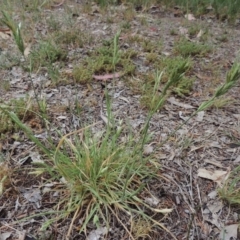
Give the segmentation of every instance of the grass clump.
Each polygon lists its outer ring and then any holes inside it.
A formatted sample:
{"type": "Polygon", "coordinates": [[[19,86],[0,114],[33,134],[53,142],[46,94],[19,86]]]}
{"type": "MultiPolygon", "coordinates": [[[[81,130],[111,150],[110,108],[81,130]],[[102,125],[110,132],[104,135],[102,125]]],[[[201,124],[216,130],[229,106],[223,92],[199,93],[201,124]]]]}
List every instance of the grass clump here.
{"type": "Polygon", "coordinates": [[[206,56],[210,51],[211,53],[211,48],[209,45],[205,44],[203,44],[191,42],[186,39],[181,39],[180,41],[176,42],[174,48],[175,52],[179,54],[184,57],[195,56],[206,56]]]}
{"type": "Polygon", "coordinates": [[[30,129],[19,120],[16,114],[5,109],[3,110],[49,158],[52,162],[36,170],[35,173],[40,174],[44,172],[49,172],[54,179],[61,179],[64,184],[62,188],[63,194],[59,203],[56,204],[55,218],[49,220],[43,227],[47,227],[52,222],[66,218],[70,215],[72,220],[68,233],[68,237],[71,234],[73,223],[81,219],[82,223],[80,231],[86,232],[89,223],[99,226],[106,226],[109,230],[111,221],[115,220],[119,222],[128,234],[130,239],[134,239],[133,235],[138,234],[132,231],[133,227],[133,218],[139,218],[156,226],[161,227],[170,233],[162,224],[154,220],[152,215],[146,214],[144,208],[153,213],[168,213],[170,210],[153,209],[142,200],[139,196],[140,192],[146,195],[150,194],[146,184],[150,179],[160,177],[157,173],[159,166],[157,162],[149,156],[144,156],[143,147],[149,139],[147,133],[148,127],[147,123],[141,136],[137,137],[130,134],[125,135],[123,141],[121,123],[117,125],[114,120],[111,113],[109,100],[107,95],[108,123],[106,129],[102,129],[101,134],[94,134],[94,129],[99,123],[99,122],[63,136],[58,143],[57,147],[52,145],[47,147],[36,138],[30,129]],[[123,223],[120,219],[120,213],[129,219],[128,224],[123,223]]]}
{"type": "MultiPolygon", "coordinates": [[[[65,138],[60,143],[55,153],[54,161],[60,175],[64,177],[71,191],[71,199],[65,199],[65,205],[70,206],[69,211],[80,211],[80,206],[83,207],[85,201],[89,202],[82,208],[88,210],[85,214],[85,221],[83,225],[86,228],[90,215],[99,225],[104,219],[104,225],[109,223],[113,214],[117,218],[116,212],[121,211],[127,213],[132,212],[128,204],[141,205],[141,200],[136,196],[144,186],[142,180],[145,178],[153,177],[155,174],[154,169],[148,164],[148,160],[143,158],[139,152],[139,148],[135,146],[136,142],[131,137],[125,142],[120,143],[118,138],[121,131],[120,128],[117,132],[113,131],[108,131],[103,135],[102,139],[94,139],[87,130],[82,133],[85,140],[80,140],[76,137],[72,140],[65,138]],[[69,155],[60,150],[60,146],[64,149],[69,148],[69,155]]],[[[135,214],[139,214],[137,210],[135,214]]]]}

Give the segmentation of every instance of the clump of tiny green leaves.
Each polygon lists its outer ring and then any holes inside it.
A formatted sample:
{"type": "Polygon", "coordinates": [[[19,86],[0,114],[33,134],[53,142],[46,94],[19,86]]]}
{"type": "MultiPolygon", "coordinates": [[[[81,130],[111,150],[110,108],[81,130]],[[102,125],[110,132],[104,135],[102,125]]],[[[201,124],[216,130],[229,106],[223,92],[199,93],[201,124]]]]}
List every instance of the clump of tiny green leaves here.
{"type": "Polygon", "coordinates": [[[20,22],[17,26],[16,24],[13,20],[8,14],[6,11],[2,11],[2,13],[3,17],[1,18],[0,22],[5,25],[12,31],[14,38],[14,39],[16,43],[18,48],[23,56],[24,56],[24,49],[25,51],[24,43],[21,32],[21,24],[20,22]]]}

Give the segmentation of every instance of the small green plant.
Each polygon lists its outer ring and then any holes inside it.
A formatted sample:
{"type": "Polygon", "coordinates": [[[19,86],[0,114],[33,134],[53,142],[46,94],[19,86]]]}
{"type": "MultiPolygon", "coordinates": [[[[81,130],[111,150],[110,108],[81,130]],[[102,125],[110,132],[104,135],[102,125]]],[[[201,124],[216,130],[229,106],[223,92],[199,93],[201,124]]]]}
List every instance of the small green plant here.
{"type": "Polygon", "coordinates": [[[47,67],[51,64],[57,61],[61,61],[65,60],[67,56],[66,52],[59,47],[54,43],[49,41],[42,41],[35,49],[31,51],[30,55],[31,67],[31,71],[39,69],[41,67],[47,67]]]}
{"type": "MultiPolygon", "coordinates": [[[[57,67],[50,65],[47,67],[47,70],[49,77],[52,81],[53,84],[57,85],[60,81],[60,75],[61,75],[59,71],[59,68],[56,66],[57,67]]],[[[62,77],[61,80],[63,80],[62,77]]]]}
{"type": "Polygon", "coordinates": [[[125,21],[121,24],[121,28],[125,30],[127,30],[131,29],[131,23],[129,21],[125,21]]]}
{"type": "Polygon", "coordinates": [[[220,36],[217,36],[216,39],[221,42],[228,42],[228,37],[230,36],[226,33],[220,36]]]}
{"type": "Polygon", "coordinates": [[[186,39],[181,39],[180,41],[176,42],[174,48],[175,52],[180,54],[184,57],[195,56],[204,56],[208,54],[211,50],[211,48],[209,45],[197,43],[191,42],[186,39]]]}
{"type": "Polygon", "coordinates": [[[171,92],[174,92],[181,96],[188,94],[192,88],[193,80],[186,77],[184,75],[189,69],[191,66],[191,61],[188,59],[186,59],[182,61],[178,65],[174,66],[176,67],[172,66],[171,73],[170,70],[167,76],[168,78],[167,83],[164,77],[165,73],[164,71],[159,74],[158,70],[156,76],[152,78],[154,79],[149,79],[147,83],[143,86],[143,90],[142,94],[143,94],[141,101],[143,105],[150,109],[154,109],[159,103],[160,101],[159,109],[163,105],[166,99],[171,92]],[[161,84],[163,83],[166,82],[163,86],[163,88],[162,93],[159,93],[161,88],[160,82],[161,84]]]}
{"type": "Polygon", "coordinates": [[[158,54],[154,52],[150,52],[149,54],[148,52],[146,56],[147,64],[156,62],[158,60],[159,56],[158,54]]]}
{"type": "Polygon", "coordinates": [[[9,81],[8,80],[4,80],[2,83],[2,84],[1,88],[5,90],[5,91],[9,91],[11,86],[9,81]]]}
{"type": "Polygon", "coordinates": [[[47,25],[49,29],[49,30],[54,31],[59,31],[59,30],[61,27],[61,25],[54,15],[49,15],[51,16],[47,19],[46,20],[47,25]]]}
{"type": "Polygon", "coordinates": [[[81,62],[81,64],[73,69],[73,78],[78,82],[84,83],[92,81],[92,76],[94,75],[118,72],[121,72],[125,74],[130,74],[134,73],[135,69],[135,65],[133,64],[131,60],[136,54],[136,52],[129,50],[124,51],[119,49],[118,43],[120,34],[120,30],[114,37],[113,41],[105,41],[102,46],[94,50],[93,52],[89,53],[89,56],[81,62]]]}
{"type": "Polygon", "coordinates": [[[170,35],[174,36],[178,35],[178,34],[177,30],[172,28],[170,31],[170,35]]]}

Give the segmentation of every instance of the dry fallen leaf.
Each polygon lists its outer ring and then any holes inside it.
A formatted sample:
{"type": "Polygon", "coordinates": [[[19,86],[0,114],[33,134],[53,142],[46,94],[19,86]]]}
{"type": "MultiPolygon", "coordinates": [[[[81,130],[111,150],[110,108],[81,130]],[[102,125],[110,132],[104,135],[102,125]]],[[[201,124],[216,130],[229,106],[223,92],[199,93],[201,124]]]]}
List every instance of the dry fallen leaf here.
{"type": "Polygon", "coordinates": [[[4,32],[0,32],[0,39],[2,39],[6,40],[10,38],[12,36],[4,32]]]}
{"type": "Polygon", "coordinates": [[[41,199],[42,201],[41,193],[39,189],[33,189],[35,188],[31,189],[23,193],[24,198],[30,202],[35,204],[36,207],[39,208],[41,207],[41,199]]]}
{"type": "Polygon", "coordinates": [[[196,119],[199,123],[200,122],[203,120],[204,115],[204,111],[201,111],[197,113],[196,119]]]}
{"type": "Polygon", "coordinates": [[[177,101],[174,97],[169,97],[171,98],[167,99],[167,101],[177,106],[179,106],[186,109],[193,109],[194,107],[188,104],[185,104],[177,101]]]}
{"type": "Polygon", "coordinates": [[[238,157],[232,162],[236,163],[239,163],[240,161],[240,155],[236,156],[238,157]]]}
{"type": "Polygon", "coordinates": [[[211,199],[215,199],[217,196],[217,191],[213,190],[215,191],[210,192],[208,195],[209,198],[211,199]]]}
{"type": "Polygon", "coordinates": [[[153,196],[152,197],[146,198],[145,197],[145,202],[151,206],[151,207],[155,207],[159,204],[160,200],[157,198],[153,196]]]}
{"type": "Polygon", "coordinates": [[[5,233],[0,233],[0,240],[6,240],[10,237],[12,233],[10,232],[3,232],[5,233]]]}
{"type": "Polygon", "coordinates": [[[222,163],[214,159],[207,159],[203,161],[210,164],[211,164],[218,167],[222,168],[225,167],[221,164],[222,163]]]}
{"type": "Polygon", "coordinates": [[[199,38],[204,34],[202,33],[204,33],[202,29],[198,32],[198,33],[196,37],[199,38]]]}
{"type": "Polygon", "coordinates": [[[144,154],[147,155],[151,154],[153,151],[153,147],[150,145],[148,145],[144,147],[144,154]]]}
{"type": "Polygon", "coordinates": [[[211,223],[211,224],[216,226],[219,230],[221,226],[219,216],[223,207],[223,203],[220,201],[210,201],[209,203],[208,201],[206,208],[203,212],[203,217],[204,221],[211,223]]]}
{"type": "Polygon", "coordinates": [[[154,211],[159,213],[166,214],[170,213],[174,210],[172,209],[153,209],[154,211]]]}
{"type": "Polygon", "coordinates": [[[32,43],[28,44],[26,48],[24,50],[24,54],[25,58],[27,58],[31,51],[31,44],[32,43]]]}
{"type": "Polygon", "coordinates": [[[192,21],[196,20],[196,19],[193,14],[186,14],[184,17],[190,21],[192,21]]]}
{"type": "Polygon", "coordinates": [[[238,230],[239,224],[234,224],[226,226],[221,230],[220,237],[221,240],[225,240],[238,239],[238,230]]]}
{"type": "Polygon", "coordinates": [[[106,227],[100,227],[95,230],[92,230],[87,237],[88,240],[97,240],[101,239],[103,235],[107,234],[108,231],[106,227]]]}
{"type": "Polygon", "coordinates": [[[179,111],[179,115],[180,119],[184,120],[185,122],[188,118],[189,117],[184,117],[183,114],[183,112],[181,111],[179,111]]]}
{"type": "Polygon", "coordinates": [[[228,171],[215,170],[199,169],[198,172],[198,177],[201,177],[207,179],[212,180],[217,183],[217,184],[221,186],[224,182],[228,179],[229,173],[228,171]]]}

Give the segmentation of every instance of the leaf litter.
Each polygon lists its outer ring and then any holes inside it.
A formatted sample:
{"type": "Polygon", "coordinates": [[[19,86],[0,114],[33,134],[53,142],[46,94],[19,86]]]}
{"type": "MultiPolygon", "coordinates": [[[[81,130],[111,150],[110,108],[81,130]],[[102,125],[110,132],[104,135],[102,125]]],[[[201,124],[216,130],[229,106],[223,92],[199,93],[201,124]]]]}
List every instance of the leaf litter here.
{"type": "MultiPolygon", "coordinates": [[[[161,220],[178,239],[185,239],[189,231],[189,239],[206,239],[210,237],[217,239],[237,239],[238,220],[234,217],[237,212],[235,208],[229,209],[227,204],[217,199],[216,188],[226,180],[234,160],[236,165],[239,161],[239,146],[231,151],[227,144],[231,144],[232,138],[221,138],[240,125],[237,121],[240,115],[238,104],[234,104],[229,108],[199,112],[195,119],[188,123],[187,129],[170,138],[168,143],[160,147],[156,144],[144,146],[145,155],[154,154],[159,160],[163,178],[149,184],[149,188],[152,193],[152,197],[142,196],[146,202],[168,214],[161,220]]],[[[112,110],[115,118],[131,124],[132,130],[137,136],[144,123],[147,113],[140,103],[141,96],[130,88],[125,75],[108,73],[92,75],[97,81],[91,83],[91,88],[77,83],[65,84],[60,84],[56,86],[42,84],[49,79],[49,75],[44,68],[31,78],[18,67],[12,66],[10,71],[1,68],[0,74],[11,83],[9,91],[0,88],[1,101],[6,102],[13,98],[18,98],[28,94],[33,82],[39,93],[48,97],[49,113],[52,117],[52,123],[60,129],[63,135],[79,127],[82,122],[90,124],[101,118],[102,122],[96,129],[96,133],[101,131],[108,122],[106,108],[102,108],[103,102],[102,95],[105,87],[108,91],[110,96],[121,92],[121,96],[112,98],[112,110]],[[81,109],[81,114],[75,111],[77,103],[81,109]],[[100,84],[106,80],[111,80],[104,86],[100,84]]],[[[1,214],[0,239],[7,239],[12,236],[16,239],[23,230],[21,226],[12,221],[12,216],[23,220],[28,215],[32,216],[42,210],[50,210],[52,202],[59,200],[60,195],[57,191],[58,182],[48,183],[41,192],[41,180],[29,175],[29,168],[33,170],[32,162],[42,162],[39,154],[32,149],[32,143],[22,136],[23,144],[19,144],[18,139],[10,135],[2,141],[1,153],[8,157],[10,166],[21,168],[23,173],[16,172],[13,178],[13,190],[10,196],[8,191],[0,196],[0,213],[4,210],[8,211],[7,215],[1,214]],[[21,186],[20,194],[13,191],[21,186]]],[[[189,38],[189,22],[204,24],[208,26],[214,40],[224,28],[231,32],[231,42],[225,43],[216,43],[216,51],[220,59],[218,65],[222,72],[216,77],[222,82],[227,69],[225,65],[227,61],[233,61],[240,46],[239,40],[240,30],[209,19],[201,20],[189,13],[185,17],[188,23],[184,23],[184,16],[174,18],[171,12],[163,12],[159,6],[151,12],[135,13],[138,18],[147,18],[147,25],[141,24],[136,19],[131,22],[130,32],[120,37],[122,46],[130,46],[135,50],[142,51],[128,40],[137,36],[151,38],[158,42],[160,32],[162,37],[162,54],[170,57],[173,53],[173,47],[176,36],[170,34],[169,29],[179,29],[179,34],[189,38]]],[[[153,137],[152,142],[159,143],[179,124],[180,119],[186,120],[191,113],[208,95],[207,89],[217,86],[211,82],[214,78],[211,68],[204,66],[203,61],[210,65],[218,60],[214,52],[206,58],[196,58],[195,75],[196,79],[193,92],[190,96],[183,98],[171,96],[161,111],[154,116],[150,123],[150,131],[153,137]]],[[[118,21],[124,13],[124,9],[116,7],[116,20],[112,20],[112,24],[107,24],[107,18],[112,16],[102,14],[97,6],[93,7],[90,14],[84,13],[82,4],[70,3],[69,8],[78,7],[82,15],[73,20],[95,40],[85,47],[68,49],[74,54],[68,56],[70,64],[74,65],[83,58],[77,52],[91,51],[104,40],[113,36],[119,28],[118,21]]],[[[18,54],[7,28],[0,32],[0,46],[4,54],[8,51],[18,54]]],[[[39,236],[39,227],[44,220],[33,216],[31,220],[26,219],[24,224],[28,234],[39,236]]],[[[145,64],[145,54],[139,53],[135,60],[137,70],[141,73],[155,68],[150,64],[145,64]]],[[[50,229],[55,235],[57,240],[67,233],[71,220],[67,219],[64,223],[58,225],[56,230],[50,229]]],[[[99,239],[107,233],[104,226],[91,230],[91,225],[88,234],[89,239],[99,239]]],[[[111,225],[113,229],[107,239],[122,239],[124,235],[124,230],[118,226],[111,225]]],[[[68,2],[62,1],[52,7],[51,12],[61,19],[63,8],[68,2]]],[[[170,235],[161,229],[156,229],[157,235],[151,239],[171,239],[170,235]]],[[[35,46],[29,44],[24,55],[28,58],[35,46]]],[[[234,88],[231,92],[232,97],[239,100],[238,90],[234,88]]],[[[47,27],[39,23],[40,33],[47,32],[47,27]]],[[[60,70],[71,77],[71,70],[67,67],[60,70]]],[[[40,133],[35,134],[45,141],[46,130],[40,133]]],[[[203,37],[203,29],[196,32],[197,39],[203,37]]],[[[86,239],[82,235],[75,231],[76,239],[86,239]]],[[[53,128],[52,129],[53,139],[58,140],[53,128]]],[[[44,13],[49,17],[49,10],[44,13]]],[[[4,63],[1,55],[0,64],[4,63]]]]}

